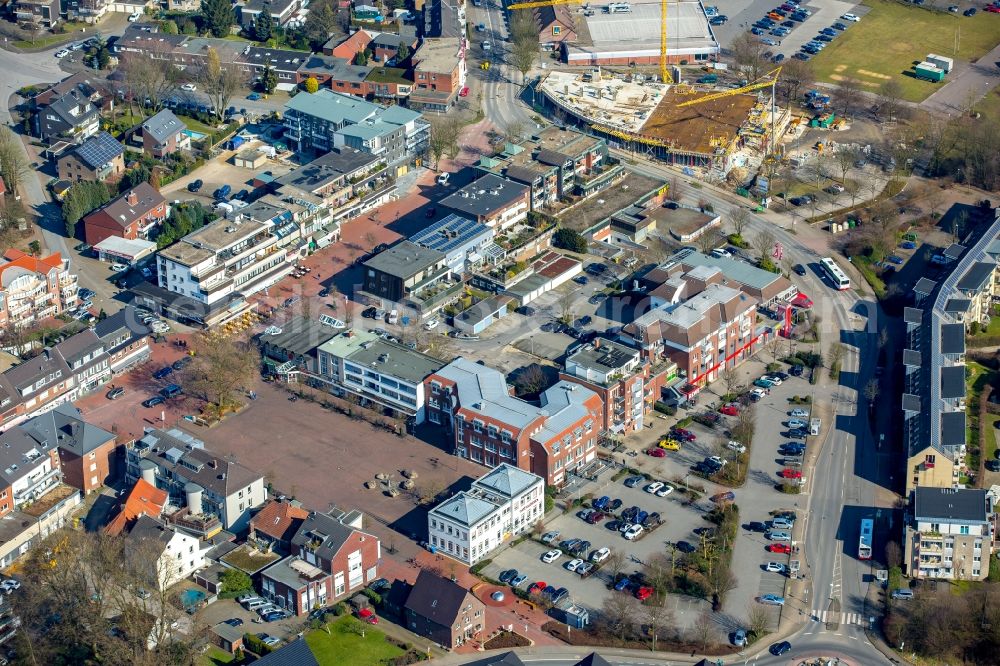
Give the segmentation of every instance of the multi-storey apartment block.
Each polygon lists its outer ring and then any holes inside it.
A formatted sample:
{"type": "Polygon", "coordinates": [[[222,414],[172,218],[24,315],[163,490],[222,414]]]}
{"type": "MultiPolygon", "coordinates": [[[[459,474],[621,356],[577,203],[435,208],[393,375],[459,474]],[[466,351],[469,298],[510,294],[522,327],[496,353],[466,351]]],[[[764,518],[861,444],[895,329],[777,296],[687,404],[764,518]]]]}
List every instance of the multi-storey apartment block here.
{"type": "Polygon", "coordinates": [[[668,362],[660,362],[655,365],[637,349],[603,338],[596,338],[590,343],[579,348],[567,357],[564,371],[559,374],[562,379],[583,385],[600,396],[605,406],[605,417],[602,427],[610,432],[621,433],[641,431],[656,401],[660,399],[662,389],[676,371],[676,364],[668,362]]]}
{"type": "Polygon", "coordinates": [[[651,301],[653,308],[625,327],[623,333],[631,337],[650,359],[671,359],[692,385],[702,385],[715,381],[724,370],[735,367],[751,357],[761,334],[756,328],[756,310],[758,301],[740,290],[725,284],[721,271],[707,266],[700,266],[670,279],[671,292],[651,301]]]}
{"type": "Polygon", "coordinates": [[[494,469],[473,482],[470,490],[460,492],[432,509],[428,515],[429,544],[439,552],[469,565],[473,565],[509,539],[531,528],[543,518],[545,482],[543,478],[503,462],[494,469]]]}
{"type": "Polygon", "coordinates": [[[34,257],[18,250],[10,249],[4,253],[0,269],[0,327],[11,326],[23,327],[36,321],[57,315],[76,305],[78,301],[78,289],[77,276],[69,272],[69,260],[63,260],[58,253],[43,257],[34,257]]]}
{"type": "Polygon", "coordinates": [[[917,487],[913,492],[906,530],[904,567],[905,573],[913,578],[984,581],[989,573],[993,539],[992,517],[994,504],[987,491],[983,489],[917,487]]]}
{"type": "Polygon", "coordinates": [[[525,220],[530,209],[530,187],[501,177],[491,173],[487,173],[475,181],[459,189],[440,201],[441,206],[469,219],[482,223],[498,232],[505,230],[525,220]]]}
{"type": "Polygon", "coordinates": [[[172,293],[186,297],[201,305],[201,313],[193,312],[187,316],[209,327],[224,322],[251,308],[244,298],[274,284],[291,272],[293,266],[288,260],[288,253],[281,245],[279,231],[271,224],[252,221],[219,219],[186,236],[176,243],[160,251],[157,256],[159,287],[172,293]]]}
{"type": "Polygon", "coordinates": [[[491,467],[504,463],[508,463],[543,477],[549,485],[560,485],[565,482],[567,473],[579,469],[595,459],[597,442],[603,431],[604,405],[599,395],[581,385],[566,381],[559,382],[542,393],[537,406],[513,396],[503,376],[499,371],[459,357],[426,379],[428,421],[441,425],[454,436],[454,454],[491,467]]]}

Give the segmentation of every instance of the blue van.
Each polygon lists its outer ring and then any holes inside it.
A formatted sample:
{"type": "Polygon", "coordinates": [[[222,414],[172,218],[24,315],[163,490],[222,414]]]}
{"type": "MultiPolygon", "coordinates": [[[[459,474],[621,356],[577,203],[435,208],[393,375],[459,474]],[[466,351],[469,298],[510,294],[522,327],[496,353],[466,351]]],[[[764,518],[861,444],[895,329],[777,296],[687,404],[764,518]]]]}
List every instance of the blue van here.
{"type": "Polygon", "coordinates": [[[171,384],[160,390],[160,394],[165,398],[173,398],[182,393],[182,389],[179,385],[175,384],[171,384]]]}

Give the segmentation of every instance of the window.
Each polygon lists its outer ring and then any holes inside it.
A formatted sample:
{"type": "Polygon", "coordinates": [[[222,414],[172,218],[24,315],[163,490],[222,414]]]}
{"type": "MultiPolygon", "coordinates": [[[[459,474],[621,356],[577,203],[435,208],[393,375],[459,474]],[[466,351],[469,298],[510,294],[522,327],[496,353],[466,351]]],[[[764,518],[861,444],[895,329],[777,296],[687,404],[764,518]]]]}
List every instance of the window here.
{"type": "Polygon", "coordinates": [[[961,527],[960,525],[960,534],[965,535],[971,534],[970,533],[970,526],[966,525],[962,525],[961,527]]]}

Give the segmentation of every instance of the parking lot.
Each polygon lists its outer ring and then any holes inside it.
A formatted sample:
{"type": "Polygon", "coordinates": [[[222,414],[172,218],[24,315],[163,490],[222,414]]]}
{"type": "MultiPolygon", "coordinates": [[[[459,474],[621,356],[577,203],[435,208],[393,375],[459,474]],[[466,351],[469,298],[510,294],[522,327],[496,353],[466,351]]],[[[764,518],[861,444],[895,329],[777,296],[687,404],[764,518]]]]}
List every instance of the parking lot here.
{"type": "MultiPolygon", "coordinates": [[[[676,490],[663,498],[645,492],[647,481],[634,488],[625,487],[624,478],[612,483],[610,475],[578,489],[577,493],[621,499],[621,510],[635,505],[646,511],[660,513],[665,523],[636,541],[628,541],[608,526],[611,518],[592,526],[577,516],[579,510],[562,515],[546,525],[546,530],[560,533],[554,544],[547,545],[533,539],[497,554],[484,573],[496,579],[503,570],[514,569],[527,577],[521,588],[526,589],[537,581],[568,589],[572,602],[596,610],[601,608],[608,594],[622,594],[609,590],[612,574],[607,566],[584,579],[565,568],[566,563],[575,557],[566,553],[550,565],[542,562],[542,554],[572,538],[592,542],[582,558],[605,546],[625,555],[624,574],[639,573],[654,555],[668,552],[668,544],[684,541],[697,546],[700,540],[693,530],[710,525],[703,516],[714,507],[710,496],[728,489],[696,475],[691,468],[707,456],[718,455],[728,459],[730,464],[749,464],[746,482],[734,491],[741,513],[741,524],[730,568],[739,583],[726,600],[727,617],[742,621],[746,608],[767,594],[786,597],[787,573],[764,570],[769,561],[785,565],[800,558],[795,554],[766,551],[771,542],[763,532],[748,529],[750,522],[767,522],[778,511],[796,512],[806,506],[807,478],[801,494],[784,495],[779,489],[785,456],[778,454],[780,444],[793,441],[786,436],[791,409],[810,407],[791,404],[791,396],[811,396],[819,406],[813,415],[823,419],[823,432],[828,427],[832,400],[804,377],[788,377],[756,403],[756,437],[747,457],[739,457],[726,446],[728,429],[735,423],[734,417],[724,417],[714,430],[694,422],[685,426],[697,438],[660,458],[645,454],[676,419],[653,419],[653,427],[629,436],[626,443],[638,455],[625,458],[629,465],[654,478],[678,485],[702,485],[706,494],[692,505],[685,504],[686,496],[676,490]]],[[[676,609],[678,625],[688,627],[708,605],[704,600],[672,594],[667,603],[676,609]]],[[[764,374],[764,363],[755,360],[740,366],[741,377],[747,384],[764,374]]],[[[705,412],[719,397],[708,390],[701,395],[697,409],[680,411],[679,417],[705,412]]],[[[777,627],[780,607],[766,606],[773,627],[777,627]]],[[[720,631],[727,634],[738,626],[719,626],[720,631]]],[[[802,562],[801,576],[805,574],[809,564],[802,562]]],[[[801,528],[792,530],[794,539],[802,532],[801,528]]]]}

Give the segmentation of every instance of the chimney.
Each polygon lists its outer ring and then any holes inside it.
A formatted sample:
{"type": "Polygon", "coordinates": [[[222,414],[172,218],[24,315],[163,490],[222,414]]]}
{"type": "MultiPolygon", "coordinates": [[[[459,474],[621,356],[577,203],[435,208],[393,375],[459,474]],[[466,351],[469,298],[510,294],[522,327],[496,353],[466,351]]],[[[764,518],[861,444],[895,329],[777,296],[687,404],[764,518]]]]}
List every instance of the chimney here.
{"type": "Polygon", "coordinates": [[[133,188],[127,195],[126,200],[130,206],[135,206],[138,202],[138,197],[133,188]]]}

